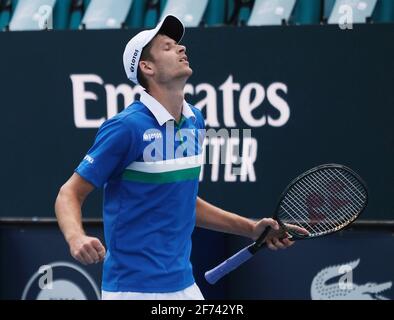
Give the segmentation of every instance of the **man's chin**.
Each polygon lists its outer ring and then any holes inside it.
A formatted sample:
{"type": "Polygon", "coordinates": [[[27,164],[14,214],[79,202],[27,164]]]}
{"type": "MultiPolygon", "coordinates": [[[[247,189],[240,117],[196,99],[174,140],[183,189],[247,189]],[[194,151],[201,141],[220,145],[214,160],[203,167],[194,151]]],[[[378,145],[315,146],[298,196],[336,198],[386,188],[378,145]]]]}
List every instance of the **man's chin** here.
{"type": "Polygon", "coordinates": [[[185,78],[186,80],[193,74],[193,70],[189,67],[188,68],[182,71],[178,76],[178,78],[185,78]]]}
{"type": "Polygon", "coordinates": [[[187,73],[189,77],[193,74],[193,71],[191,67],[188,67],[187,71],[185,72],[187,73]]]}

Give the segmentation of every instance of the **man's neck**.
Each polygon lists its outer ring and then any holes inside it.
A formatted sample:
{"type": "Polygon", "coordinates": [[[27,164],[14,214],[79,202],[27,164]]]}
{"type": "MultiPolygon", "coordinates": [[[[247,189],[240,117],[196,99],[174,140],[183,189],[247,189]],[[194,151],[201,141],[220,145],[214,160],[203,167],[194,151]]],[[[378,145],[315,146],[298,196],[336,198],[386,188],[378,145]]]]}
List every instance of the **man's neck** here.
{"type": "Polygon", "coordinates": [[[173,116],[177,123],[179,122],[181,118],[184,98],[184,94],[183,87],[168,89],[170,88],[156,86],[149,89],[149,94],[154,98],[162,105],[166,108],[169,113],[173,116]]]}

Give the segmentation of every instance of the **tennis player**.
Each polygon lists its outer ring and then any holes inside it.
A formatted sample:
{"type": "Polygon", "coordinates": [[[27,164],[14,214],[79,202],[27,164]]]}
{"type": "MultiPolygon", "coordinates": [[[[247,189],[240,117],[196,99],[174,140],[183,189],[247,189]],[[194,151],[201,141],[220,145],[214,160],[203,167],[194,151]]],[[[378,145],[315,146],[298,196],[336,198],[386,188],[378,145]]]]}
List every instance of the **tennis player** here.
{"type": "Polygon", "coordinates": [[[204,299],[195,282],[190,261],[192,232],[195,226],[256,239],[268,225],[273,228],[266,241],[269,248],[274,250],[289,247],[294,243],[283,237],[283,233],[274,219],[264,219],[256,221],[225,211],[206,202],[197,196],[200,165],[202,140],[197,137],[205,125],[201,111],[184,101],[184,87],[192,72],[186,53],[186,48],[179,44],[184,34],[184,26],[178,18],[168,15],[154,29],[142,31],[130,40],[126,46],[123,57],[124,67],[128,78],[145,89],[140,98],[114,117],[108,120],[100,127],[93,145],[68,181],[60,189],[55,206],[58,223],[70,248],[71,255],[83,264],[97,263],[104,260],[102,284],[102,299],[204,299]],[[106,249],[99,239],[86,235],[82,227],[81,206],[91,190],[104,187],[104,204],[103,215],[106,249]],[[193,132],[195,139],[181,132],[193,132]],[[196,142],[196,148],[190,147],[196,142]]]}

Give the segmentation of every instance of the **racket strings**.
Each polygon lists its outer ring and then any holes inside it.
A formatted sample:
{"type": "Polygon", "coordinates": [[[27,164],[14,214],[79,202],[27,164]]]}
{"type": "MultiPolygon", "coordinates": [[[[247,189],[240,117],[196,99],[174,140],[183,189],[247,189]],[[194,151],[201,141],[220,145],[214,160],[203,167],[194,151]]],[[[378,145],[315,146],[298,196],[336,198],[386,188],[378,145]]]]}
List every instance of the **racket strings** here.
{"type": "MultiPolygon", "coordinates": [[[[332,220],[328,218],[324,221],[320,221],[325,225],[323,227],[316,223],[313,218],[318,218],[317,214],[312,214],[312,217],[309,217],[309,224],[307,223],[302,223],[307,225],[308,226],[310,230],[307,231],[311,232],[312,231],[314,233],[323,232],[328,228],[336,228],[336,225],[329,220],[332,220]],[[312,227],[315,225],[316,229],[312,227]]],[[[302,181],[300,181],[301,186],[308,192],[316,197],[316,189],[312,190],[311,189],[308,185],[304,185],[302,181]]],[[[321,206],[321,204],[316,202],[318,201],[313,198],[312,197],[312,201],[309,197],[309,205],[310,205],[314,208],[321,206]]],[[[297,185],[294,185],[294,188],[306,198],[308,196],[306,192],[297,185]]],[[[298,213],[297,215],[301,220],[301,222],[307,221],[305,215],[300,216],[298,213]]],[[[302,205],[299,205],[295,207],[299,210],[303,210],[302,205]]],[[[290,196],[292,200],[294,200],[294,196],[290,196]]],[[[297,200],[295,200],[296,202],[297,204],[297,200]]],[[[293,217],[294,219],[294,216],[290,216],[293,217]]]]}
{"type": "MultiPolygon", "coordinates": [[[[319,197],[320,198],[316,198],[316,196],[315,191],[311,190],[311,188],[307,185],[302,182],[304,181],[300,181],[300,183],[308,192],[312,192],[309,194],[314,196],[310,198],[308,198],[309,204],[312,208],[317,208],[321,206],[321,200],[316,200],[318,199],[322,199],[319,197]]],[[[327,217],[328,219],[325,221],[323,221],[327,224],[332,226],[330,219],[327,217]]],[[[301,191],[305,197],[309,197],[305,194],[306,193],[301,190],[301,191]]],[[[312,214],[316,219],[318,215],[316,214],[312,214]]],[[[295,187],[300,190],[301,189],[296,186],[295,187]]],[[[324,187],[320,185],[319,185],[319,187],[324,187]]],[[[305,178],[308,179],[308,177],[305,178]]],[[[324,195],[327,196],[327,194],[324,195]]],[[[315,221],[310,221],[313,222],[315,221]]]]}
{"type": "MultiPolygon", "coordinates": [[[[316,174],[312,176],[316,181],[313,180],[309,177],[305,177],[306,181],[313,186],[311,187],[303,181],[300,182],[301,187],[295,186],[295,189],[303,195],[306,200],[306,193],[300,188],[302,187],[313,196],[308,198],[307,203],[309,211],[309,216],[310,224],[315,225],[316,223],[318,231],[323,231],[327,228],[328,229],[332,229],[337,227],[337,225],[341,225],[342,219],[344,223],[351,218],[352,214],[347,207],[335,200],[335,198],[331,198],[331,205],[334,205],[338,207],[342,207],[345,212],[341,215],[333,211],[333,219],[328,216],[325,217],[318,212],[315,212],[314,209],[317,209],[323,206],[322,199],[325,199],[319,194],[310,189],[319,190],[313,184],[317,183],[321,190],[321,192],[326,198],[330,196],[325,189],[325,186],[320,183],[319,179],[316,178],[316,174]],[[320,219],[316,221],[313,221],[313,218],[320,219]],[[322,225],[317,224],[320,221],[322,225]]],[[[322,177],[325,182],[332,183],[332,179],[328,178],[325,174],[322,177]]],[[[317,231],[313,228],[312,226],[313,231],[317,231]]],[[[345,197],[349,200],[348,196],[345,197]]]]}
{"type": "Polygon", "coordinates": [[[342,228],[354,220],[365,205],[367,197],[367,193],[363,185],[350,172],[337,168],[324,168],[309,174],[305,176],[292,185],[281,201],[278,217],[283,222],[299,226],[304,228],[310,233],[308,237],[330,233],[342,228]]]}
{"type": "MultiPolygon", "coordinates": [[[[353,195],[359,200],[358,204],[361,205],[363,204],[366,198],[366,193],[361,192],[361,190],[364,190],[363,186],[361,185],[359,181],[357,181],[353,175],[347,175],[348,177],[341,172],[340,170],[336,169],[333,170],[336,172],[349,182],[352,186],[354,191],[353,195]],[[360,196],[358,195],[359,193],[360,195],[360,196]]],[[[330,171],[328,171],[328,174],[330,174],[330,171]]]]}
{"type": "MultiPolygon", "coordinates": [[[[316,180],[316,183],[322,188],[321,193],[325,199],[329,199],[331,208],[332,207],[340,208],[343,211],[341,212],[331,209],[330,214],[332,215],[320,214],[320,217],[318,213],[315,214],[313,210],[321,208],[320,204],[313,201],[308,204],[312,207],[307,207],[313,213],[309,212],[310,216],[321,219],[318,221],[314,221],[311,223],[315,223],[323,229],[322,231],[331,230],[336,230],[344,226],[342,225],[350,221],[354,215],[354,210],[349,209],[347,205],[351,203],[351,199],[345,195],[346,201],[349,202],[345,205],[337,200],[325,190],[325,186],[321,184],[319,180],[316,180]]],[[[329,180],[328,183],[329,183],[333,180],[329,180]]],[[[323,179],[325,178],[323,175],[323,179]]]]}
{"type": "MultiPolygon", "coordinates": [[[[312,231],[316,232],[316,228],[319,231],[324,231],[325,228],[334,228],[338,223],[338,221],[341,222],[340,215],[333,211],[334,219],[330,219],[330,217],[326,217],[326,219],[320,219],[323,225],[317,225],[315,229],[311,226],[312,231]]],[[[300,184],[306,191],[302,190],[298,185],[294,188],[303,195],[306,200],[306,192],[311,192],[311,188],[314,187],[317,190],[313,183],[315,181],[308,177],[305,177],[307,181],[310,185],[312,181],[312,186],[313,187],[309,187],[305,182],[306,181],[301,181],[300,184]]],[[[309,197],[308,202],[310,209],[315,209],[320,207],[323,205],[321,199],[320,195],[313,192],[314,197],[309,197]]],[[[348,219],[352,217],[352,214],[346,206],[344,206],[337,201],[336,202],[334,197],[334,204],[339,207],[341,205],[343,210],[344,208],[345,214],[343,214],[344,222],[348,219]]],[[[323,186],[317,178],[316,180],[316,174],[312,177],[318,182],[316,182],[319,186],[323,190],[324,196],[328,196],[327,190],[324,190],[324,184],[323,186]]],[[[332,174],[329,179],[326,175],[321,176],[325,182],[332,182],[332,174]]],[[[298,200],[296,208],[300,211],[300,205],[298,200]]],[[[317,223],[309,219],[311,223],[308,225],[314,225],[317,223]]],[[[305,214],[301,217],[301,221],[305,220],[305,214]]],[[[312,217],[319,214],[312,212],[312,217]]],[[[294,196],[291,196],[291,198],[294,202],[294,196]]],[[[349,195],[346,195],[346,198],[349,199],[349,195]]],[[[300,216],[298,213],[298,219],[300,216]]]]}
{"type": "MultiPolygon", "coordinates": [[[[332,211],[333,216],[338,220],[334,221],[338,221],[342,219],[346,220],[351,218],[353,215],[354,210],[352,210],[342,203],[339,201],[343,201],[344,200],[340,200],[326,192],[324,184],[323,186],[318,179],[316,179],[316,183],[322,188],[322,192],[326,198],[330,199],[331,203],[331,206],[340,208],[345,212],[341,215],[340,213],[336,213],[335,211],[332,211]]],[[[352,199],[347,196],[345,192],[342,196],[346,198],[347,204],[352,204],[352,199]]],[[[333,180],[328,180],[327,183],[332,183],[333,180]]],[[[330,216],[326,216],[327,220],[329,220],[330,216]]],[[[306,177],[306,179],[310,179],[312,178],[306,177]]],[[[323,173],[323,179],[324,177],[324,171],[323,173]]],[[[313,180],[310,182],[313,183],[313,180]]]]}
{"type": "MultiPolygon", "coordinates": [[[[363,208],[367,198],[367,194],[365,189],[361,183],[357,180],[356,180],[354,176],[346,172],[342,173],[339,169],[334,169],[335,172],[337,172],[337,176],[334,175],[334,172],[328,171],[322,173],[327,174],[334,182],[338,175],[342,176],[349,184],[342,186],[342,191],[343,191],[342,195],[348,200],[348,204],[353,210],[357,210],[363,208]]],[[[334,196],[333,199],[337,199],[334,196]]],[[[349,208],[344,206],[343,208],[349,208]]]]}
{"type": "MultiPolygon", "coordinates": [[[[291,193],[290,191],[288,195],[291,200],[285,198],[283,202],[285,204],[289,207],[290,210],[284,210],[290,216],[285,218],[289,223],[296,224],[303,227],[307,227],[307,229],[311,234],[311,232],[316,233],[324,231],[322,228],[317,225],[313,227],[314,223],[307,223],[307,218],[304,212],[305,210],[302,205],[297,199],[297,194],[294,194],[294,198],[291,193]]],[[[305,193],[301,190],[300,192],[298,187],[294,186],[296,190],[304,195],[305,193]]]]}
{"type": "MultiPolygon", "coordinates": [[[[315,222],[317,222],[319,217],[317,214],[313,213],[309,215],[309,225],[307,222],[307,226],[314,232],[324,232],[325,228],[324,228],[315,222]],[[316,229],[311,226],[315,226],[317,230],[314,230],[316,229]]],[[[309,204],[313,206],[313,208],[317,207],[321,204],[317,202],[318,200],[314,198],[317,195],[313,194],[314,197],[309,200],[309,204]]],[[[307,197],[307,194],[297,186],[293,186],[304,196],[307,197]]],[[[308,217],[305,216],[305,214],[300,217],[300,215],[297,215],[301,218],[301,222],[308,221],[308,217]]],[[[327,220],[328,221],[324,221],[325,226],[323,227],[330,227],[334,226],[327,220]]],[[[304,210],[304,209],[301,205],[297,207],[302,209],[300,210],[304,210]]],[[[292,199],[294,199],[293,196],[292,199]]]]}

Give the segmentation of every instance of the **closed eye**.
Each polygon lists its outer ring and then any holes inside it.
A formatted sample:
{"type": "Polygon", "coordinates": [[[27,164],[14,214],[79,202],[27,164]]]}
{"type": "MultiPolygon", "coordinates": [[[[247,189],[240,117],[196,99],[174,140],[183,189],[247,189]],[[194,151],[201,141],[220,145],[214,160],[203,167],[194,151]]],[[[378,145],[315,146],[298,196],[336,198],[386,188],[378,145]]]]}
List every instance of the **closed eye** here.
{"type": "Polygon", "coordinates": [[[175,40],[174,42],[166,42],[164,45],[164,50],[167,51],[171,49],[172,47],[176,45],[176,44],[175,40]]]}

